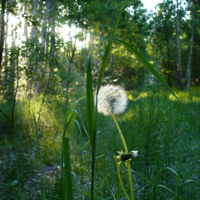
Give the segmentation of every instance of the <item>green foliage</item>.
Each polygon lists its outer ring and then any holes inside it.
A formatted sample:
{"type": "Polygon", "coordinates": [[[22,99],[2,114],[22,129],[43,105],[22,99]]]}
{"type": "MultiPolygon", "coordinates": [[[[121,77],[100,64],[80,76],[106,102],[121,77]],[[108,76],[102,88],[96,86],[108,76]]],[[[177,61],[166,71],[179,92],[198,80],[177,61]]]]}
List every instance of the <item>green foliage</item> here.
{"type": "MultiPolygon", "coordinates": [[[[140,90],[128,91],[129,103],[127,112],[117,118],[120,127],[124,134],[127,144],[131,150],[136,149],[139,151],[139,157],[131,162],[131,168],[135,171],[132,175],[135,191],[135,198],[156,198],[173,199],[176,192],[176,186],[180,163],[181,154],[183,154],[183,160],[180,172],[179,185],[177,194],[183,199],[197,199],[200,197],[199,188],[199,166],[200,152],[198,144],[200,140],[199,135],[199,121],[198,117],[191,114],[179,104],[175,97],[167,93],[165,88],[159,87],[152,90],[140,90]],[[151,123],[150,131],[149,152],[147,162],[145,157],[147,134],[149,127],[149,120],[151,123]],[[150,106],[153,106],[152,117],[149,118],[150,106]],[[164,169],[158,176],[159,170],[164,169]],[[194,183],[189,181],[194,179],[194,183]],[[153,94],[153,103],[151,100],[153,94]],[[165,169],[167,167],[173,170],[165,169]]],[[[1,142],[0,155],[1,181],[1,195],[6,199],[14,197],[22,199],[30,199],[32,198],[41,199],[40,192],[41,188],[40,179],[38,175],[38,159],[35,132],[32,116],[29,113],[28,101],[25,99],[18,103],[16,107],[16,116],[20,116],[15,121],[17,127],[23,131],[16,131],[12,139],[6,136],[3,128],[5,124],[1,123],[1,136],[4,133],[4,138],[1,142]],[[7,186],[16,179],[18,183],[12,187],[7,186]]],[[[63,105],[65,101],[62,97],[58,98],[52,95],[48,95],[43,105],[40,122],[37,123],[40,142],[41,154],[43,166],[43,175],[46,198],[53,200],[56,196],[61,199],[61,173],[60,168],[61,158],[60,154],[61,148],[61,137],[63,133],[62,128],[67,110],[63,105]]],[[[96,169],[95,192],[98,197],[105,198],[112,197],[112,193],[117,195],[118,178],[115,161],[113,157],[113,151],[119,151],[123,148],[119,137],[117,131],[111,118],[98,114],[99,123],[97,125],[98,134],[96,135],[97,139],[96,160],[96,169]]],[[[91,159],[90,148],[87,135],[83,133],[83,144],[87,144],[83,147],[84,157],[80,150],[82,144],[78,127],[75,125],[72,139],[70,141],[71,170],[77,175],[78,198],[88,198],[89,190],[91,166],[91,159]]],[[[198,114],[200,112],[199,107],[200,93],[199,88],[193,88],[190,92],[182,91],[174,91],[181,100],[198,114]]],[[[76,105],[76,109],[86,125],[86,99],[81,99],[76,105]]],[[[31,100],[31,110],[33,109],[36,116],[41,102],[41,98],[31,100]]],[[[126,169],[121,164],[121,178],[123,183],[128,182],[127,172],[122,172],[126,169]]],[[[9,111],[9,104],[4,104],[1,109],[6,107],[9,111]]],[[[125,198],[121,189],[120,198],[125,198]]],[[[128,196],[128,185],[124,184],[128,196]]],[[[1,115],[1,119],[6,121],[5,117],[1,115]]],[[[77,114],[77,120],[81,122],[77,114]]],[[[76,187],[74,181],[72,186],[76,187]]]]}

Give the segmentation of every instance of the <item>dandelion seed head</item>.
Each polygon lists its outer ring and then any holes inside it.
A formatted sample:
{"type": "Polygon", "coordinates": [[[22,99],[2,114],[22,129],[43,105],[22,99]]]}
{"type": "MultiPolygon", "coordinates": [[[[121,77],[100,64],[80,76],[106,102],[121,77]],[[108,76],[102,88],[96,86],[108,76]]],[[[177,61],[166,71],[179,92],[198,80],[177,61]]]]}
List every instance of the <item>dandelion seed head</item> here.
{"type": "Polygon", "coordinates": [[[123,162],[125,162],[126,167],[127,165],[127,161],[131,161],[132,159],[137,157],[138,155],[138,151],[132,151],[129,153],[123,153],[122,149],[121,152],[119,151],[116,152],[120,155],[114,156],[113,157],[117,159],[118,159],[118,163],[119,165],[123,162]]]}
{"type": "Polygon", "coordinates": [[[113,85],[105,85],[107,86],[102,86],[99,91],[98,98],[98,108],[97,106],[98,111],[106,116],[108,116],[114,114],[118,114],[122,113],[126,110],[128,102],[128,100],[126,94],[126,93],[122,87],[113,85]]]}

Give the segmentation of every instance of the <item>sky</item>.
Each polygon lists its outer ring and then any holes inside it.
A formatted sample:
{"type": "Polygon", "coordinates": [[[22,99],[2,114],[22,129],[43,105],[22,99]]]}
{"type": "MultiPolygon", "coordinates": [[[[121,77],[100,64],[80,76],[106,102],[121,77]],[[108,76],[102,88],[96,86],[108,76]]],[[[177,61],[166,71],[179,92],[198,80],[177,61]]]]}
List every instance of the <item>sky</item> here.
{"type": "Polygon", "coordinates": [[[162,0],[141,0],[144,6],[145,9],[146,7],[147,11],[154,10],[154,8],[158,3],[162,3],[164,1],[162,0]]]}

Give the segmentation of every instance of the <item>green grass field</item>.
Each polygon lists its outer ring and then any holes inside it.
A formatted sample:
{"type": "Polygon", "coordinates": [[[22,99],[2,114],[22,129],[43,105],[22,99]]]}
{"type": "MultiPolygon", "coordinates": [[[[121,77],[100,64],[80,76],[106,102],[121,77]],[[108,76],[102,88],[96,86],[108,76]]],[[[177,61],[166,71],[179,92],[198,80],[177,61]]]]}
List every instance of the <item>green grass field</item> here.
{"type": "MultiPolygon", "coordinates": [[[[148,90],[136,90],[127,92],[129,100],[128,108],[125,113],[116,117],[126,140],[129,151],[134,150],[139,150],[139,156],[135,159],[131,161],[132,176],[133,180],[135,199],[143,200],[148,199],[175,199],[196,200],[200,199],[200,95],[200,88],[192,88],[189,92],[185,91],[177,91],[176,94],[186,105],[197,114],[194,115],[179,103],[166,89],[160,88],[152,88],[148,90]]],[[[69,105],[65,105],[65,96],[59,96],[47,95],[43,104],[42,101],[43,96],[33,97],[30,102],[26,97],[18,99],[15,112],[15,128],[11,130],[10,121],[0,114],[0,199],[4,200],[25,199],[42,199],[41,194],[40,172],[35,129],[32,111],[34,112],[37,123],[40,143],[45,193],[47,199],[61,199],[61,145],[64,119],[68,109],[73,107],[74,101],[83,96],[71,95],[69,105]]],[[[126,199],[123,193],[120,189],[117,173],[117,168],[113,156],[116,155],[116,151],[124,150],[118,133],[112,118],[98,114],[97,119],[96,167],[95,172],[95,195],[104,199],[126,199]]],[[[74,198],[79,199],[89,199],[90,188],[91,182],[90,178],[91,172],[91,151],[88,137],[83,127],[79,116],[75,116],[80,125],[80,128],[75,124],[73,131],[71,130],[70,150],[74,192],[74,198]]],[[[82,98],[77,104],[75,109],[78,111],[86,127],[87,123],[86,110],[86,99],[82,98]]],[[[128,177],[125,165],[121,163],[121,175],[124,186],[129,196],[130,196],[128,177]]],[[[9,118],[11,111],[11,105],[9,105],[1,99],[1,103],[0,107],[9,118]]]]}

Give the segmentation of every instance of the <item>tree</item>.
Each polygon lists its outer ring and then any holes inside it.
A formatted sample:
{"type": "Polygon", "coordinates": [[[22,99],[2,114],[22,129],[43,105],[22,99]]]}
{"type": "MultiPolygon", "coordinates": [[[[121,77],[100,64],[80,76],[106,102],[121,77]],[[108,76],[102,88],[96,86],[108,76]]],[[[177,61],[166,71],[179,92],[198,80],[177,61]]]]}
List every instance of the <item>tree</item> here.
{"type": "Polygon", "coordinates": [[[192,59],[193,43],[194,39],[194,35],[196,27],[197,15],[197,2],[194,0],[192,2],[192,4],[191,9],[192,7],[191,14],[192,21],[191,34],[190,45],[190,49],[188,59],[187,70],[185,80],[187,80],[187,87],[188,91],[190,89],[191,81],[191,75],[192,65],[191,67],[192,59]]]}
{"type": "Polygon", "coordinates": [[[1,83],[1,73],[2,65],[1,67],[2,59],[3,50],[4,42],[4,37],[5,23],[5,18],[4,20],[5,14],[6,0],[2,0],[2,5],[1,20],[1,36],[0,51],[0,85],[1,83]]]}
{"type": "Polygon", "coordinates": [[[175,59],[177,59],[173,56],[177,54],[174,51],[174,42],[175,38],[174,37],[174,20],[173,22],[174,14],[174,10],[173,1],[169,0],[167,0],[160,4],[158,4],[158,11],[151,15],[152,18],[150,22],[149,29],[150,38],[149,39],[150,45],[153,49],[151,54],[154,59],[161,67],[161,73],[163,73],[169,86],[173,86],[173,79],[175,79],[174,74],[175,70],[174,65],[175,67],[175,59]]]}
{"type": "Polygon", "coordinates": [[[177,72],[177,76],[179,88],[182,90],[183,88],[182,79],[182,75],[181,58],[181,53],[180,36],[180,19],[181,15],[180,11],[181,12],[180,8],[181,0],[179,4],[179,0],[176,0],[176,22],[175,20],[176,27],[175,25],[176,29],[176,56],[177,72]]]}

